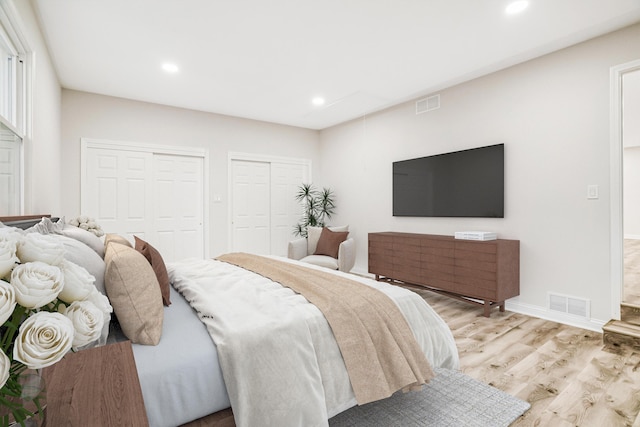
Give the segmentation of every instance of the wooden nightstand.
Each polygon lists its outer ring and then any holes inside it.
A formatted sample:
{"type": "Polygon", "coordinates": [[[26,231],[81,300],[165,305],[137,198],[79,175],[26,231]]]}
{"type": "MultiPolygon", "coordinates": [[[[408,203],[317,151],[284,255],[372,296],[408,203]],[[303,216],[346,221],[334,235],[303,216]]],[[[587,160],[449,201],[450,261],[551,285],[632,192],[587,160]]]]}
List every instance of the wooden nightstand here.
{"type": "Polygon", "coordinates": [[[67,354],[63,360],[52,366],[44,369],[43,375],[46,381],[47,399],[46,426],[149,426],[130,341],[118,343],[67,354]]]}

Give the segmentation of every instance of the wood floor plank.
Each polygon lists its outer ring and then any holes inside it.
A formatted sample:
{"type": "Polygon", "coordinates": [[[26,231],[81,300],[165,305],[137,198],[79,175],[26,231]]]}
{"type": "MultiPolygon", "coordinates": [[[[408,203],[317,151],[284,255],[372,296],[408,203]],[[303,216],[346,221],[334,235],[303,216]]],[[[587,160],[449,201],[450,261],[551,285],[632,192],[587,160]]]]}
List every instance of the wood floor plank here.
{"type": "MultiPolygon", "coordinates": [[[[531,349],[531,353],[517,362],[495,371],[500,375],[491,378],[491,368],[478,368],[476,362],[483,360],[490,366],[502,363],[509,355],[503,340],[511,341],[511,332],[505,333],[500,319],[492,313],[491,320],[495,321],[497,338],[477,344],[472,338],[456,339],[460,357],[461,369],[467,374],[531,403],[532,407],[525,415],[513,423],[511,427],[538,426],[579,426],[590,427],[640,425],[639,417],[640,357],[630,349],[618,349],[616,354],[603,350],[602,334],[535,318],[517,325],[517,329],[525,329],[529,333],[518,343],[531,349]]],[[[447,311],[442,314],[439,309],[439,300],[433,298],[427,293],[422,293],[423,297],[444,319],[448,324],[452,324],[447,316],[456,317],[449,304],[447,311]]],[[[470,328],[466,327],[459,335],[472,336],[468,332],[470,328]]],[[[514,331],[514,336],[522,337],[521,331],[514,331]]],[[[455,336],[457,331],[452,328],[455,336]]]]}

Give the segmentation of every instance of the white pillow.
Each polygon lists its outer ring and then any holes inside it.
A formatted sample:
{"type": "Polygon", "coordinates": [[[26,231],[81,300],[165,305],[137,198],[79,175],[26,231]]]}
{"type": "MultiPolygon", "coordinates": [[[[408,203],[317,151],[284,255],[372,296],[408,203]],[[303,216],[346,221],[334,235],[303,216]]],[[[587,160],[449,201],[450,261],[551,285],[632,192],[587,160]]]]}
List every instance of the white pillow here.
{"type": "MultiPolygon", "coordinates": [[[[320,236],[322,232],[322,227],[313,227],[309,226],[307,229],[307,246],[308,244],[307,254],[311,255],[315,253],[320,236]]],[[[348,225],[343,226],[331,226],[327,228],[332,231],[337,232],[341,232],[348,231],[348,225]]]]}
{"type": "Polygon", "coordinates": [[[101,239],[94,234],[84,229],[67,224],[65,224],[63,229],[61,230],[60,234],[72,238],[81,242],[85,244],[95,251],[101,258],[104,258],[104,244],[101,239]]]}

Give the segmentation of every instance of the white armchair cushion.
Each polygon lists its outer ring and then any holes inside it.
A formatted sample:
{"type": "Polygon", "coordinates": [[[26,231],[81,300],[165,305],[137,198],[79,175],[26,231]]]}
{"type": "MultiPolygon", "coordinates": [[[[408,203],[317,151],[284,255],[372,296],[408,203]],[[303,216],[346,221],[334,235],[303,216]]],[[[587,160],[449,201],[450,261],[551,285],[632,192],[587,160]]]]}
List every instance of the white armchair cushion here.
{"type": "Polygon", "coordinates": [[[301,259],[302,262],[304,262],[334,270],[338,270],[338,260],[329,256],[323,255],[310,255],[301,259]]]}

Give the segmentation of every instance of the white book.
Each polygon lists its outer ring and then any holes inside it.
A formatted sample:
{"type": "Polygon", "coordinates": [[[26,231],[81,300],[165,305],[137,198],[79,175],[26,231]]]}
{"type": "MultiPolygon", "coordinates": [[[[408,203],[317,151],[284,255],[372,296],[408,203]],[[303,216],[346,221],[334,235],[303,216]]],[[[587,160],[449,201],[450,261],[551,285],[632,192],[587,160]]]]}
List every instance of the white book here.
{"type": "Polygon", "coordinates": [[[494,232],[478,231],[463,231],[461,232],[455,232],[454,235],[455,239],[474,240],[484,241],[491,240],[496,240],[498,235],[494,232]]]}

